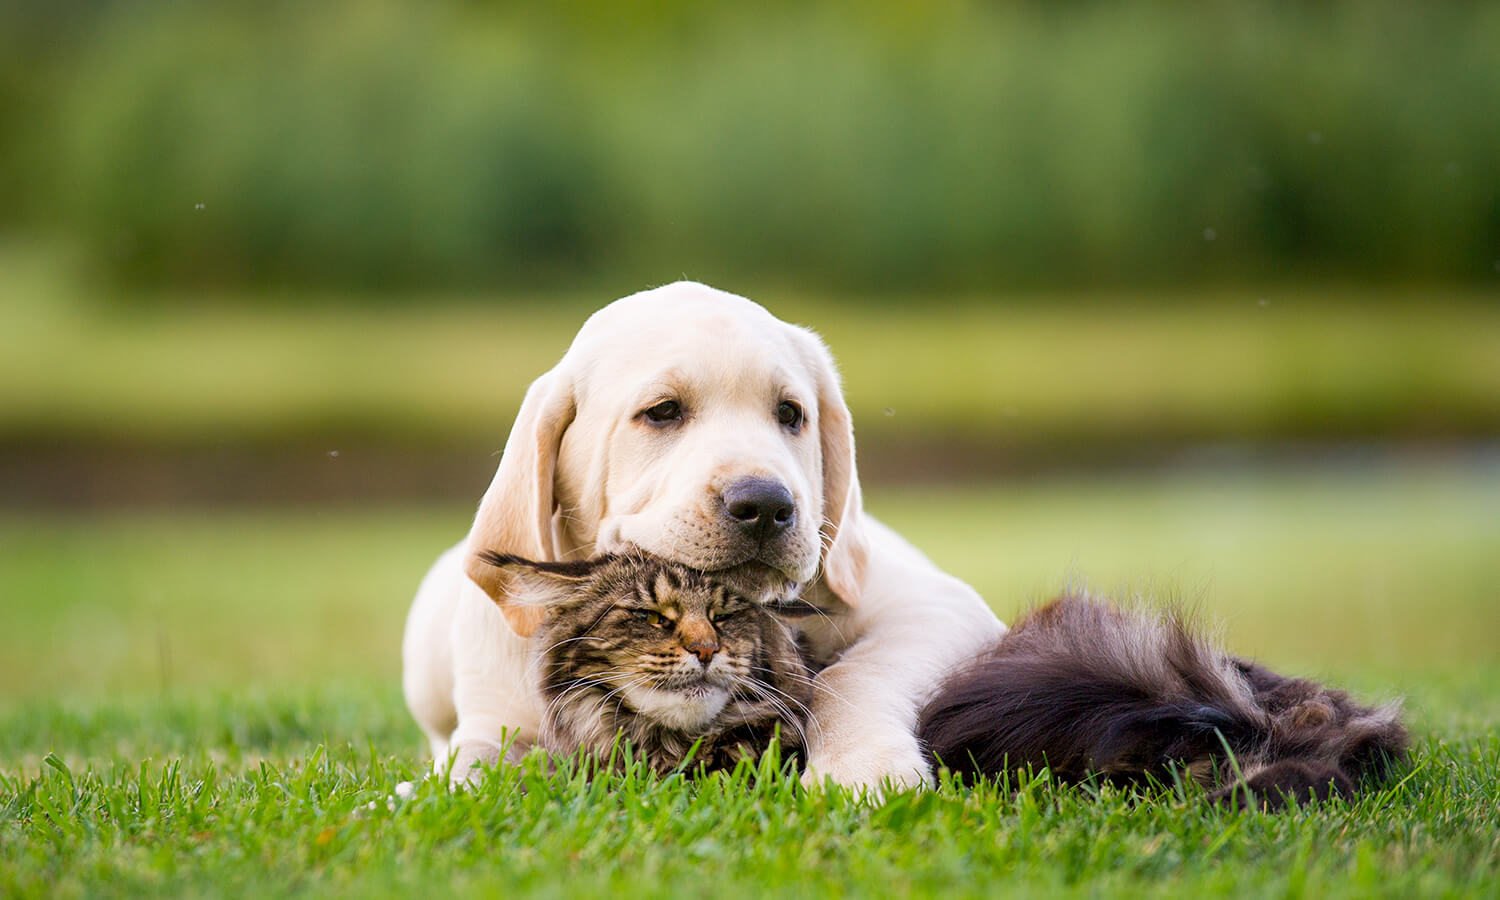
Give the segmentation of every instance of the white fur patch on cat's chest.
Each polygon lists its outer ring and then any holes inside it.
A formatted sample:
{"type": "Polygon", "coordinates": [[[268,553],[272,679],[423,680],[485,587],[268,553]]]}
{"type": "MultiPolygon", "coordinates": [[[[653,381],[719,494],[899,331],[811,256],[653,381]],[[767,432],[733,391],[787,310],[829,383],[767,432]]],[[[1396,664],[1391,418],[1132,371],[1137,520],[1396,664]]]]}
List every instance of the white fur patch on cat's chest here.
{"type": "Polygon", "coordinates": [[[723,709],[729,698],[729,692],[721,687],[705,685],[700,689],[688,692],[678,691],[666,691],[649,687],[631,687],[624,692],[630,705],[640,713],[674,730],[691,731],[708,725],[723,709]]]}

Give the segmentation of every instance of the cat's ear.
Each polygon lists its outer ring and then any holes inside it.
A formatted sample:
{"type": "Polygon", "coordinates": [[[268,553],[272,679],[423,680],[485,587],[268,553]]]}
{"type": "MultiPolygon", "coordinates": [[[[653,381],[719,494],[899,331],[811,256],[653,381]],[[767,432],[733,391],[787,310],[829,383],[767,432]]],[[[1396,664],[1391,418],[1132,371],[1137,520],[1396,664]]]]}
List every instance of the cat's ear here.
{"type": "Polygon", "coordinates": [[[475,553],[476,560],[503,570],[513,584],[511,600],[523,607],[545,611],[560,608],[583,598],[581,587],[593,576],[595,564],[591,562],[539,562],[512,555],[486,550],[475,553]]]}
{"type": "Polygon", "coordinates": [[[818,615],[827,615],[827,611],[805,600],[797,598],[775,600],[763,604],[762,609],[780,618],[792,620],[818,615]]]}

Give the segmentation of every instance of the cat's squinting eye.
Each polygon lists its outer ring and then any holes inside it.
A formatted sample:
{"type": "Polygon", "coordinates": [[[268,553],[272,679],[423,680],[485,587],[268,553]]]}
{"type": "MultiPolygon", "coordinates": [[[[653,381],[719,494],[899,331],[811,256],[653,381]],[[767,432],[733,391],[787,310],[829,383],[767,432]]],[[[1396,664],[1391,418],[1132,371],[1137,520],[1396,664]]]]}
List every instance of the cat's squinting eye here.
{"type": "Polygon", "coordinates": [[[744,610],[734,610],[730,611],[721,611],[713,613],[710,617],[712,622],[720,623],[737,615],[744,610]]]}
{"type": "Polygon", "coordinates": [[[660,626],[666,621],[664,616],[657,611],[640,609],[634,609],[629,612],[633,618],[655,626],[660,626]]]}

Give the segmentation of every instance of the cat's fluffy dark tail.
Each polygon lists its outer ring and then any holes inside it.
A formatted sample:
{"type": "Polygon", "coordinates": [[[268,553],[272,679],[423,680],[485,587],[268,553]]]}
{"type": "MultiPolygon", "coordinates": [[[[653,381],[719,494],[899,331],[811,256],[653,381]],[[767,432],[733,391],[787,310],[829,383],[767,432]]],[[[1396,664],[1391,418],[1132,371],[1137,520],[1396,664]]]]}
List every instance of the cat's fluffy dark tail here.
{"type": "Polygon", "coordinates": [[[1173,766],[1213,790],[1216,801],[1276,808],[1298,798],[1352,793],[1361,779],[1380,775],[1406,751],[1407,737],[1395,706],[1369,708],[1353,703],[1346,694],[1303,680],[1287,678],[1225,654],[1193,630],[1179,613],[1121,609],[1089,598],[1063,597],[1033,611],[978,659],[952,674],[922,713],[918,732],[933,760],[966,778],[1045,766],[1061,781],[1079,781],[1095,773],[1110,780],[1170,779],[1173,766]]]}

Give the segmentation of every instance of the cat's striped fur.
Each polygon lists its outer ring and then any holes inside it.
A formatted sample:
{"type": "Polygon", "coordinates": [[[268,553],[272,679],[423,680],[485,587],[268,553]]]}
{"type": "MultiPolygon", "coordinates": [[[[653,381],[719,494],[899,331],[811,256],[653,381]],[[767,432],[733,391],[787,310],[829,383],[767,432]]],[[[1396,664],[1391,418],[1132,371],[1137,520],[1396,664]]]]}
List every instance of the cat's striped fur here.
{"type": "Polygon", "coordinates": [[[533,639],[545,708],[538,742],[550,752],[568,754],[582,750],[604,760],[616,750],[620,737],[656,771],[669,771],[687,762],[710,769],[731,767],[742,758],[758,758],[777,734],[784,757],[795,757],[802,746],[812,676],[784,619],[812,611],[793,599],[782,603],[758,604],[700,571],[645,555],[607,555],[583,562],[542,563],[491,553],[484,560],[513,571],[529,601],[545,606],[547,616],[533,639]]]}

